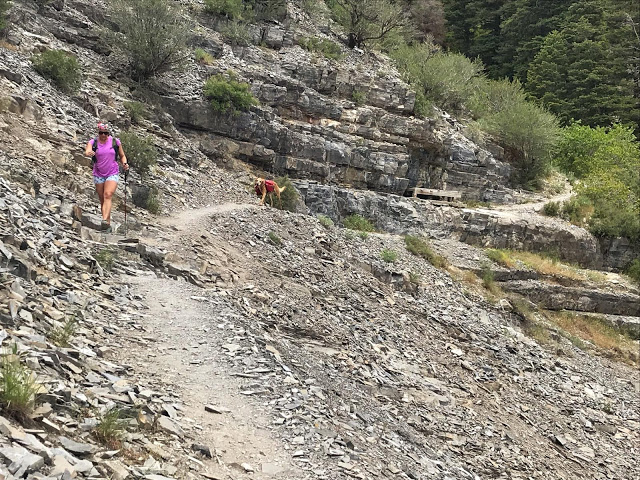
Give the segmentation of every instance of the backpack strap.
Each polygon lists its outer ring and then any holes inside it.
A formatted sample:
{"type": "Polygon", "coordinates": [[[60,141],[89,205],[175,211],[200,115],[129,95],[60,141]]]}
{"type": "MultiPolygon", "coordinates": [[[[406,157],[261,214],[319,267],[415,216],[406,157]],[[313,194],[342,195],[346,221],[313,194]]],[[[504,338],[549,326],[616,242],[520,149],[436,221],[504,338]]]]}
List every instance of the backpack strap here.
{"type": "Polygon", "coordinates": [[[119,148],[117,144],[117,139],[113,137],[112,138],[112,148],[114,149],[115,155],[115,160],[117,164],[119,160],[119,148]]]}

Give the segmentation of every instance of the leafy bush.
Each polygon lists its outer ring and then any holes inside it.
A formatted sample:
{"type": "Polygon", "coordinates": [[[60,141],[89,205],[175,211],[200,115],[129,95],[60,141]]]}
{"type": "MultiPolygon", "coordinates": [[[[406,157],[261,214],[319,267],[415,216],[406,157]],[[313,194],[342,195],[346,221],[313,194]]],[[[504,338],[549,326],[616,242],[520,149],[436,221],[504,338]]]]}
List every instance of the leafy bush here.
{"type": "Polygon", "coordinates": [[[245,7],[242,0],[205,0],[205,6],[204,8],[206,12],[213,15],[224,16],[229,19],[240,19],[245,11],[245,7]]]}
{"type": "Polygon", "coordinates": [[[109,248],[103,249],[95,255],[95,258],[101,267],[108,271],[111,271],[114,265],[118,252],[117,250],[109,248]]]}
{"type": "Polygon", "coordinates": [[[26,417],[32,410],[35,404],[36,396],[39,390],[39,386],[33,373],[25,366],[20,362],[20,358],[17,353],[17,346],[15,343],[10,352],[5,352],[2,358],[1,365],[1,370],[2,378],[0,381],[0,401],[7,413],[21,419],[26,417]]]}
{"type": "Polygon", "coordinates": [[[364,231],[360,231],[359,233],[358,231],[358,236],[361,240],[365,241],[368,237],[369,236],[368,232],[364,231]]]}
{"type": "Polygon", "coordinates": [[[147,211],[153,214],[157,214],[160,213],[159,191],[156,187],[152,187],[147,198],[145,207],[147,211]]]}
{"type": "Polygon", "coordinates": [[[35,70],[43,76],[50,79],[55,85],[63,91],[70,93],[74,92],[81,86],[82,76],[80,66],[78,62],[74,56],[62,50],[48,50],[33,56],[31,59],[35,70]]]}
{"type": "Polygon", "coordinates": [[[274,20],[281,21],[285,19],[287,14],[287,5],[286,0],[244,0],[249,4],[256,19],[261,20],[274,20]]]}
{"type": "Polygon", "coordinates": [[[363,232],[373,232],[375,229],[372,223],[367,219],[357,214],[352,214],[343,219],[343,224],[345,228],[347,228],[363,232]]]}
{"type": "Polygon", "coordinates": [[[132,123],[136,124],[140,123],[143,119],[147,117],[147,112],[145,106],[140,102],[134,101],[129,102],[124,102],[124,106],[128,113],[130,117],[132,123]]]}
{"type": "Polygon", "coordinates": [[[329,217],[325,215],[318,215],[318,219],[321,224],[322,225],[326,228],[332,227],[334,224],[333,220],[329,217]]]}
{"type": "Polygon", "coordinates": [[[274,245],[279,246],[282,244],[282,240],[280,238],[275,232],[271,231],[268,234],[268,238],[274,245]]]}
{"type": "Polygon", "coordinates": [[[497,138],[507,152],[507,157],[518,169],[516,181],[530,187],[535,186],[534,182],[547,174],[549,170],[552,152],[558,139],[560,132],[556,118],[550,113],[535,104],[526,102],[521,102],[513,105],[509,108],[479,120],[486,130],[497,138]]]}
{"type": "Polygon", "coordinates": [[[593,205],[589,199],[582,196],[574,196],[562,204],[561,217],[578,226],[582,226],[586,225],[593,214],[594,209],[593,205]]]}
{"type": "Polygon", "coordinates": [[[251,42],[251,38],[249,34],[248,26],[245,22],[238,20],[228,20],[219,30],[226,42],[232,45],[243,46],[248,46],[251,42]]]}
{"type": "Polygon", "coordinates": [[[71,317],[63,324],[52,329],[49,334],[49,338],[51,342],[60,347],[69,347],[69,343],[72,337],[75,335],[77,324],[75,317],[71,317]]]}
{"type": "Polygon", "coordinates": [[[398,253],[393,250],[387,249],[386,248],[381,251],[380,255],[383,261],[387,262],[388,263],[393,263],[397,260],[398,254],[398,253]]]}
{"type": "Polygon", "coordinates": [[[364,105],[366,98],[364,92],[358,90],[354,90],[352,93],[352,99],[354,103],[358,106],[360,106],[364,105]]]}
{"type": "Polygon", "coordinates": [[[239,82],[234,74],[229,74],[226,78],[222,73],[209,78],[204,85],[204,96],[210,100],[212,108],[217,112],[222,113],[236,113],[240,111],[247,111],[251,106],[259,104],[251,92],[248,84],[243,82],[239,82]]]}
{"type": "Polygon", "coordinates": [[[127,59],[132,79],[139,81],[143,81],[149,78],[181,67],[187,58],[186,42],[190,33],[190,29],[176,4],[168,0],[114,0],[111,6],[111,17],[118,26],[118,33],[112,35],[110,31],[105,34],[112,37],[112,42],[123,54],[127,59]]]}
{"type": "Polygon", "coordinates": [[[148,175],[151,167],[156,164],[157,153],[151,137],[141,137],[132,132],[126,131],[121,133],[120,137],[124,151],[127,157],[128,162],[131,168],[137,171],[143,176],[148,175]]]}
{"type": "Polygon", "coordinates": [[[400,3],[387,0],[327,0],[326,3],[329,8],[334,19],[345,28],[348,35],[348,44],[349,48],[360,47],[373,41],[380,41],[393,34],[406,28],[408,24],[406,16],[400,3]]]}
{"type": "Polygon", "coordinates": [[[556,201],[552,201],[546,203],[543,208],[543,211],[546,216],[556,217],[560,215],[561,209],[561,203],[556,201]]]}
{"type": "MultiPolygon", "coordinates": [[[[298,192],[288,177],[277,177],[276,182],[282,191],[283,187],[285,190],[281,192],[281,196],[282,210],[284,210],[292,212],[296,212],[298,204],[299,198],[298,192]]],[[[274,201],[274,205],[278,202],[274,201]]]]}
{"type": "Polygon", "coordinates": [[[495,275],[493,271],[489,265],[483,265],[481,272],[482,285],[489,291],[495,295],[499,293],[499,288],[495,283],[494,279],[495,275]]]}
{"type": "MultiPolygon", "coordinates": [[[[615,125],[607,128],[601,127],[593,128],[575,123],[563,129],[563,134],[555,155],[556,162],[561,168],[581,179],[576,186],[577,197],[574,201],[588,208],[589,216],[581,215],[580,219],[586,219],[590,230],[595,234],[609,236],[625,236],[635,240],[640,238],[640,216],[637,211],[640,200],[640,147],[631,128],[615,125]]],[[[565,211],[570,206],[565,204],[565,211]]]]}
{"type": "Polygon", "coordinates": [[[7,12],[9,9],[11,4],[11,0],[0,0],[0,32],[1,32],[7,27],[8,23],[7,16],[7,12]]]}
{"type": "Polygon", "coordinates": [[[636,258],[631,262],[627,268],[626,267],[625,273],[637,283],[640,284],[640,258],[636,258]]]}
{"type": "Polygon", "coordinates": [[[337,60],[341,57],[342,54],[340,46],[336,43],[327,39],[315,37],[302,37],[299,41],[300,45],[307,50],[314,52],[319,52],[327,58],[337,60]]]}
{"type": "Polygon", "coordinates": [[[197,62],[204,65],[211,65],[215,62],[213,56],[201,48],[196,48],[194,52],[194,57],[197,62]]]}
{"type": "Polygon", "coordinates": [[[448,263],[445,257],[439,255],[433,252],[427,241],[418,236],[406,235],[404,238],[406,247],[409,252],[415,255],[426,259],[429,263],[438,268],[445,267],[448,263]]]}

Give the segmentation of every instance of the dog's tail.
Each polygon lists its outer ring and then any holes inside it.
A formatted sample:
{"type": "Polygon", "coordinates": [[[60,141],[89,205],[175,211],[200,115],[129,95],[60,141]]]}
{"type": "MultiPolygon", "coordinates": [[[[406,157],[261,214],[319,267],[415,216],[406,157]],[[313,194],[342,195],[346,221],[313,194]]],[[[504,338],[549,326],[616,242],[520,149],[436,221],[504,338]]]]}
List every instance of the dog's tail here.
{"type": "Polygon", "coordinates": [[[288,187],[284,186],[283,187],[279,187],[279,189],[280,193],[281,193],[288,187]]]}

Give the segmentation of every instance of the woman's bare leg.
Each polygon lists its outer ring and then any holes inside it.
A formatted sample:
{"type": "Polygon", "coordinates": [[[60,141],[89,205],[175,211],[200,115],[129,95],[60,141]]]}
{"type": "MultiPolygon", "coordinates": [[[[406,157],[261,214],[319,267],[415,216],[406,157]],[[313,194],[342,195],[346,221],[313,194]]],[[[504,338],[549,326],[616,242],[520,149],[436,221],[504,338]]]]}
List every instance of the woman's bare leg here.
{"type": "Polygon", "coordinates": [[[118,183],[115,181],[109,180],[104,183],[103,199],[102,206],[102,216],[105,221],[110,225],[111,215],[112,201],[112,197],[115,192],[117,188],[118,183]]]}
{"type": "Polygon", "coordinates": [[[100,183],[102,184],[97,184],[95,185],[97,194],[98,194],[99,199],[101,208],[101,213],[102,211],[102,206],[104,202],[104,183],[100,183]]]}

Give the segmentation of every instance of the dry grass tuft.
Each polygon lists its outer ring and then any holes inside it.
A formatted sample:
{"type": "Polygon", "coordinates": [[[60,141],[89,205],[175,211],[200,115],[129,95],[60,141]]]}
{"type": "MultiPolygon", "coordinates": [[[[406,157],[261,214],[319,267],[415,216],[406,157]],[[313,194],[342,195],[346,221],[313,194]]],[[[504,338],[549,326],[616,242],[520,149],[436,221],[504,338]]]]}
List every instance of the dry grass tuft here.
{"type": "Polygon", "coordinates": [[[561,277],[578,281],[583,281],[587,280],[598,283],[602,283],[606,281],[606,275],[600,272],[584,269],[559,262],[556,258],[542,254],[504,249],[488,249],[486,253],[489,259],[499,264],[508,268],[515,268],[519,263],[543,275],[561,277]]]}
{"type": "Polygon", "coordinates": [[[640,361],[638,350],[638,341],[634,340],[622,331],[609,323],[601,317],[593,315],[584,315],[568,312],[547,312],[547,317],[556,325],[571,336],[581,340],[572,342],[578,347],[588,349],[589,343],[598,349],[603,354],[611,358],[635,365],[640,361]]]}

